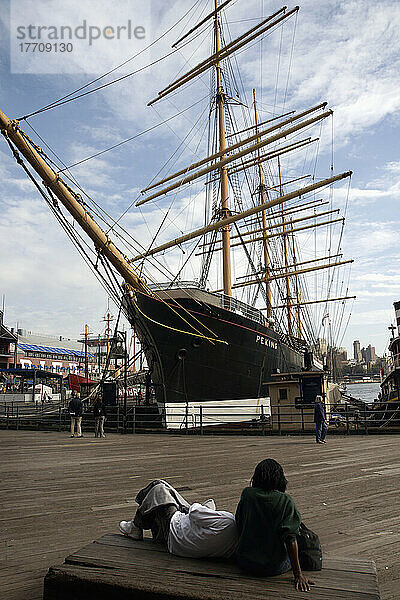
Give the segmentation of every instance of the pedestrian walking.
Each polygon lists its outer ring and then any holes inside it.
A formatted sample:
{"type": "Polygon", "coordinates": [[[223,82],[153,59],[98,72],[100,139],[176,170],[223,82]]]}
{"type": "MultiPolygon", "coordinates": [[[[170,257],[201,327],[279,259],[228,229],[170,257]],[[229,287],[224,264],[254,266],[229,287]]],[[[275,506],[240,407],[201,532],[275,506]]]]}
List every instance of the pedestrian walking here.
{"type": "Polygon", "coordinates": [[[71,437],[76,437],[80,438],[83,437],[81,429],[82,418],[83,410],[83,406],[78,394],[74,392],[73,393],[68,407],[71,418],[71,437]],[[74,433],[76,429],[76,434],[74,433]]]}
{"type": "Polygon", "coordinates": [[[107,411],[105,406],[103,403],[102,398],[100,395],[94,400],[93,410],[95,421],[95,437],[105,438],[106,436],[104,432],[104,425],[107,415],[107,411]]]}
{"type": "Polygon", "coordinates": [[[316,428],[316,443],[326,443],[326,438],[328,425],[326,416],[326,412],[322,397],[321,395],[317,395],[315,400],[314,415],[314,420],[316,428]]]}

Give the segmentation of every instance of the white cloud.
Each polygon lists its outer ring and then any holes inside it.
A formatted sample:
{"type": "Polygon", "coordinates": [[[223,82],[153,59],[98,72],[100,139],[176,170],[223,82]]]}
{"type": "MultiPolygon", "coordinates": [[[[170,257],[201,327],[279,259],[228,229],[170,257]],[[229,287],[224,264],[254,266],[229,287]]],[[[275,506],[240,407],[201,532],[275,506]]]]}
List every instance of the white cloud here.
{"type": "Polygon", "coordinates": [[[307,102],[318,97],[325,98],[336,106],[335,121],[336,139],[346,139],[348,135],[372,126],[386,116],[400,109],[400,92],[398,86],[394,84],[398,76],[400,60],[398,30],[400,22],[399,4],[389,1],[377,3],[372,3],[367,0],[356,2],[351,0],[336,6],[328,2],[325,11],[318,10],[322,4],[310,1],[305,3],[306,15],[300,15],[297,42],[302,50],[302,57],[297,50],[295,64],[293,68],[293,100],[307,102]]]}
{"type": "Polygon", "coordinates": [[[391,161],[385,165],[385,169],[388,171],[397,175],[400,175],[400,161],[391,161]]]}
{"type": "Polygon", "coordinates": [[[0,291],[6,295],[6,322],[13,326],[18,321],[20,326],[30,329],[57,334],[68,335],[77,338],[83,325],[82,320],[88,320],[97,331],[103,328],[99,322],[107,306],[107,296],[71,244],[43,201],[37,197],[36,192],[31,184],[30,189],[25,191],[18,187],[13,188],[13,179],[6,179],[6,196],[2,200],[2,210],[0,214],[0,253],[2,257],[2,265],[0,271],[0,291]]]}
{"type": "Polygon", "coordinates": [[[400,283],[400,275],[393,275],[382,273],[368,273],[366,274],[359,275],[355,278],[360,281],[377,282],[384,282],[387,284],[400,283]]]}
{"type": "Polygon", "coordinates": [[[376,310],[372,309],[372,310],[357,312],[353,315],[352,320],[352,324],[356,326],[361,325],[365,327],[368,336],[368,327],[373,324],[385,323],[390,322],[392,316],[390,311],[385,309],[380,309],[376,310]]]}
{"type": "Polygon", "coordinates": [[[101,0],[82,2],[75,0],[57,4],[57,10],[49,10],[49,3],[45,1],[32,2],[28,0],[20,0],[11,3],[10,37],[11,41],[11,60],[13,73],[103,73],[124,61],[126,57],[143,50],[152,38],[150,3],[125,0],[115,0],[111,3],[101,0]],[[26,50],[26,46],[20,47],[25,43],[52,44],[52,48],[41,50],[39,44],[35,51],[26,50]],[[139,26],[143,28],[140,33],[135,28],[139,26]],[[61,44],[70,44],[66,48],[61,44]]]}

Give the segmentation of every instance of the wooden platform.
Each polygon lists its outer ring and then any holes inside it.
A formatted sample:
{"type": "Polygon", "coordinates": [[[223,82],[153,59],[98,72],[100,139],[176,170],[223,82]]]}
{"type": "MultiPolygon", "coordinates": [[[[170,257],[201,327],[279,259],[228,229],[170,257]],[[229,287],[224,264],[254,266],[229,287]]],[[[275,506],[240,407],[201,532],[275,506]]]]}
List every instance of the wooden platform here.
{"type": "MultiPolygon", "coordinates": [[[[169,555],[162,547],[150,540],[134,541],[118,534],[107,534],[66,558],[64,565],[51,568],[45,579],[44,600],[131,600],[135,599],[170,600],[225,600],[228,596],[230,600],[299,600],[310,593],[300,593],[294,589],[292,572],[270,578],[255,578],[242,574],[235,564],[222,561],[185,559],[169,555]]],[[[308,574],[317,582],[312,589],[312,600],[380,600],[374,561],[348,558],[326,558],[321,572],[308,574]]]]}

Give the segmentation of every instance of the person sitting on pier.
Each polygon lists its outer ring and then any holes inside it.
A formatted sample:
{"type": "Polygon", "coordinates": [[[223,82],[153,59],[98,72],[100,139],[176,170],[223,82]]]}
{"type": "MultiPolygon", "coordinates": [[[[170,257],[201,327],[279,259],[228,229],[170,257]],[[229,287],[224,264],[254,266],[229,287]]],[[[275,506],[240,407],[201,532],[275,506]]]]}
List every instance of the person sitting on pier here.
{"type": "Polygon", "coordinates": [[[196,503],[191,505],[169,484],[163,480],[154,480],[137,494],[136,502],[140,504],[132,521],[120,521],[120,530],[124,535],[136,540],[143,540],[143,529],[151,529],[153,539],[167,546],[169,552],[174,555],[193,558],[216,557],[223,557],[228,558],[234,555],[237,545],[237,533],[234,515],[228,511],[217,511],[213,499],[208,500],[202,504],[196,503]]]}
{"type": "Polygon", "coordinates": [[[246,487],[243,491],[236,512],[236,521],[239,539],[237,553],[237,562],[242,570],[253,575],[264,576],[273,576],[281,574],[292,568],[294,576],[296,589],[300,591],[309,591],[310,587],[314,582],[305,577],[302,573],[299,561],[297,539],[301,518],[293,500],[286,492],[287,481],[281,465],[273,459],[265,459],[256,466],[251,482],[251,487],[246,487]]]}

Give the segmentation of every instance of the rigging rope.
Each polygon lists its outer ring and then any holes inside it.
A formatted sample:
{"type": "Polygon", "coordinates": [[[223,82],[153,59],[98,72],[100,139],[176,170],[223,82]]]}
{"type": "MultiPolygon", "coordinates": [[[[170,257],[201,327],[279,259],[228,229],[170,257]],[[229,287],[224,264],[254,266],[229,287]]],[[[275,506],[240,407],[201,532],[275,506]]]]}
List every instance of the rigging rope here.
{"type": "Polygon", "coordinates": [[[157,59],[146,65],[120,77],[112,81],[106,83],[93,89],[87,91],[74,97],[63,100],[54,104],[18,118],[19,121],[25,120],[33,116],[63,105],[81,98],[91,94],[127,79],[139,73],[169,57],[177,52],[177,50],[173,50],[167,54],[158,59],[157,59]]]}
{"type": "Polygon", "coordinates": [[[106,291],[115,300],[118,305],[118,297],[115,290],[110,283],[102,275],[98,270],[84,247],[87,246],[89,251],[94,253],[84,240],[65,218],[60,210],[57,200],[52,196],[51,191],[47,188],[50,198],[46,194],[40,185],[30,172],[7,136],[6,140],[17,162],[23,169],[28,177],[33,183],[48,205],[53,214],[70,239],[76,246],[84,260],[106,291]]]}
{"type": "Polygon", "coordinates": [[[137,310],[148,320],[152,322],[157,325],[176,332],[188,335],[194,337],[198,337],[206,340],[212,343],[216,342],[228,345],[228,342],[217,338],[213,338],[205,336],[202,334],[189,332],[175,328],[166,324],[157,321],[153,319],[147,315],[140,309],[135,300],[132,300],[137,310]]]}
{"type": "Polygon", "coordinates": [[[164,120],[140,132],[113,145],[95,153],[70,165],[69,166],[59,170],[58,172],[61,173],[68,169],[70,169],[108,152],[121,146],[159,127],[180,116],[184,113],[203,101],[208,96],[204,96],[204,97],[179,112],[164,120]]]}
{"type": "MultiPolygon", "coordinates": [[[[101,261],[108,275],[107,281],[99,272],[94,261],[91,260],[88,254],[84,249],[81,242],[79,242],[78,237],[82,239],[83,243],[87,246],[87,244],[68,222],[62,214],[59,208],[57,200],[51,195],[54,206],[49,202],[47,197],[39,184],[27,168],[24,162],[7,136],[6,139],[16,160],[23,168],[51,209],[67,234],[76,245],[80,251],[81,255],[97,277],[108,292],[114,299],[118,306],[120,299],[117,290],[121,295],[122,288],[115,276],[115,274],[108,264],[103,259],[101,253],[96,255],[101,261]],[[54,207],[58,207],[59,215],[55,212],[54,207]],[[110,283],[114,278],[114,284],[110,283]]],[[[212,334],[214,338],[207,337],[200,333],[194,325],[190,323],[167,302],[153,290],[153,295],[166,305],[167,307],[197,333],[190,334],[199,337],[203,337],[208,340],[214,340],[219,341],[215,333],[213,332],[195,316],[190,313],[186,308],[178,304],[174,298],[170,297],[173,302],[191,318],[201,326],[212,334]]],[[[47,192],[51,193],[48,187],[47,192]]],[[[95,254],[93,250],[90,251],[95,254]]]]}
{"type": "MultiPolygon", "coordinates": [[[[72,101],[82,96],[83,95],[71,98],[73,95],[95,83],[133,60],[157,43],[169,33],[188,16],[191,11],[202,1],[200,0],[196,0],[195,4],[174,24],[146,47],[112,69],[66,95],[51,103],[17,120],[26,119],[34,115],[50,110],[67,102],[72,101]]],[[[106,86],[102,86],[92,91],[98,91],[96,90],[106,86]]],[[[173,52],[169,53],[173,55],[173,52]]],[[[155,63],[151,63],[149,66],[155,63]]],[[[142,67],[143,69],[148,67],[142,67]]],[[[113,82],[119,81],[117,80],[113,82]]]]}
{"type": "MultiPolygon", "coordinates": [[[[108,231],[113,231],[115,235],[117,235],[127,249],[136,252],[138,248],[142,251],[146,248],[132,237],[128,231],[120,224],[119,224],[82,188],[74,175],[64,172],[64,176],[76,185],[79,189],[93,205],[91,209],[98,218],[109,228],[108,231]],[[138,246],[135,246],[118,231],[113,228],[116,226],[138,246]],[[107,219],[112,220],[110,223],[107,219]],[[106,219],[103,214],[108,218],[106,219]]],[[[59,166],[46,155],[41,148],[36,145],[22,130],[20,130],[21,134],[31,143],[38,153],[55,166],[58,171],[59,166]]],[[[172,272],[156,258],[152,262],[153,266],[161,273],[167,276],[173,276],[172,272]]],[[[62,164],[66,164],[61,159],[49,145],[28,121],[27,122],[31,128],[39,138],[62,164]]],[[[67,187],[78,200],[78,197],[72,189],[68,185],[67,187]]],[[[85,204],[82,200],[79,201],[85,204]]]]}

